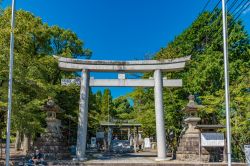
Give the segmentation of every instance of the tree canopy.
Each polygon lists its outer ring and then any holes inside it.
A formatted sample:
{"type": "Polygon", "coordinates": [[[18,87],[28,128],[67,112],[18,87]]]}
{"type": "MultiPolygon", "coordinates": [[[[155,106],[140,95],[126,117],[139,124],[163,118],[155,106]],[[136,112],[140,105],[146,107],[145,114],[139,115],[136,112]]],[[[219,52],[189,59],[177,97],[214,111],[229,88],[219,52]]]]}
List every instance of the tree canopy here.
{"type": "MultiPolygon", "coordinates": [[[[49,96],[58,101],[63,109],[67,110],[66,113],[77,113],[78,107],[75,106],[78,100],[76,100],[74,93],[75,87],[64,87],[60,86],[61,78],[74,76],[75,75],[58,70],[57,60],[51,55],[58,55],[68,57],[84,57],[89,58],[91,55],[91,50],[83,48],[83,42],[79,39],[75,33],[70,30],[63,29],[57,26],[50,26],[42,22],[41,18],[35,16],[31,13],[23,10],[18,10],[16,13],[15,33],[14,60],[13,87],[13,112],[12,116],[14,129],[24,134],[29,134],[30,136],[34,136],[43,130],[44,125],[44,112],[41,111],[41,108],[49,96]],[[68,103],[71,99],[75,102],[68,103]]],[[[7,103],[7,94],[9,53],[10,23],[11,11],[9,7],[0,14],[0,60],[0,101],[1,114],[5,114],[7,103]]],[[[1,128],[2,130],[5,124],[1,124],[1,128]]]]}

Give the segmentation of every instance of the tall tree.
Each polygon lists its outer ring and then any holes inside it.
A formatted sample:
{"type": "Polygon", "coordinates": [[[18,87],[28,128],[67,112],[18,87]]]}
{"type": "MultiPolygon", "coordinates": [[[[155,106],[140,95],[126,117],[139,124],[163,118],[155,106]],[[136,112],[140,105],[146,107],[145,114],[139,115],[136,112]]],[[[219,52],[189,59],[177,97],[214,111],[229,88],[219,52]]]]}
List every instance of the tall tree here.
{"type": "Polygon", "coordinates": [[[103,93],[102,99],[101,103],[102,101],[101,109],[101,113],[100,115],[103,121],[111,121],[114,114],[113,107],[113,105],[111,93],[110,89],[105,89],[103,93]]]}
{"type": "MultiPolygon", "coordinates": [[[[61,78],[66,77],[70,77],[74,75],[59,70],[58,67],[57,60],[52,57],[52,55],[57,55],[71,57],[80,57],[78,56],[89,58],[91,54],[91,51],[83,48],[83,43],[74,32],[55,26],[49,26],[42,22],[41,18],[35,16],[29,12],[18,10],[16,13],[14,59],[13,98],[13,128],[20,133],[33,138],[37,133],[42,132],[44,125],[44,113],[40,111],[42,106],[49,96],[62,103],[60,100],[62,98],[63,87],[59,86],[61,78]]],[[[9,51],[9,45],[10,23],[11,11],[8,7],[0,16],[0,60],[0,107],[6,110],[7,94],[8,71],[9,51]]],[[[62,108],[73,114],[76,110],[71,102],[67,104],[62,104],[62,108]]],[[[73,91],[67,90],[71,97],[73,91]]]]}
{"type": "Polygon", "coordinates": [[[133,119],[133,108],[130,104],[128,99],[124,96],[120,96],[122,97],[119,97],[113,100],[114,110],[114,116],[116,120],[128,120],[133,119]]]}

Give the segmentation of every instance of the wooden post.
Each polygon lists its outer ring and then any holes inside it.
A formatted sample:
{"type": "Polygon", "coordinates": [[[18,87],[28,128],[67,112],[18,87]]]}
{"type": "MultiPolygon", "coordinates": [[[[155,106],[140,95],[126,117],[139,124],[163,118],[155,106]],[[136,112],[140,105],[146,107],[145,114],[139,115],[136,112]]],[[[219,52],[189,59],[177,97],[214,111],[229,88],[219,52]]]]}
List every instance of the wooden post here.
{"type": "Polygon", "coordinates": [[[0,159],[2,159],[2,153],[3,155],[2,150],[2,130],[0,130],[0,150],[1,156],[0,154],[0,159]]]}
{"type": "Polygon", "coordinates": [[[200,131],[199,138],[199,160],[201,163],[201,154],[202,152],[201,147],[202,149],[201,144],[201,133],[200,131]]]}
{"type": "Polygon", "coordinates": [[[133,139],[134,145],[134,152],[137,153],[136,147],[137,143],[136,138],[136,130],[134,126],[134,132],[133,130],[134,136],[134,141],[133,139]]]}
{"type": "Polygon", "coordinates": [[[129,142],[130,140],[130,135],[131,131],[130,133],[130,127],[128,127],[128,133],[127,134],[129,142]]]}

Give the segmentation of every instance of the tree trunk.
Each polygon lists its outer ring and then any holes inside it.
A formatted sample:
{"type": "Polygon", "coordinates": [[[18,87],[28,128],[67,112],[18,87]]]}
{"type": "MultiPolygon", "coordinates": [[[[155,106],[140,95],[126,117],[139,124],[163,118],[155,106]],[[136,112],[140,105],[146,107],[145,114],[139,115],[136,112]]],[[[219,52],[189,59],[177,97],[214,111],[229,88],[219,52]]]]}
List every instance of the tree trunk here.
{"type": "Polygon", "coordinates": [[[4,158],[2,157],[3,155],[2,142],[2,130],[0,128],[0,159],[4,158]]]}
{"type": "Polygon", "coordinates": [[[17,131],[16,134],[15,147],[15,151],[17,151],[21,149],[21,135],[19,131],[17,131]]]}
{"type": "Polygon", "coordinates": [[[30,148],[30,142],[31,140],[29,135],[25,134],[24,133],[23,144],[23,151],[27,154],[30,148]]]}

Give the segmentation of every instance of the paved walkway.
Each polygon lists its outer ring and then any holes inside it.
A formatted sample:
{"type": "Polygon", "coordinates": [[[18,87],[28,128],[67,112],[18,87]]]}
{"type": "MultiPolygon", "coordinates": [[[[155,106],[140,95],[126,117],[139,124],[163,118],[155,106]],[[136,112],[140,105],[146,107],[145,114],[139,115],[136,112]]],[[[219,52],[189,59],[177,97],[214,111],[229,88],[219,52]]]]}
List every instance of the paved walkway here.
{"type": "MultiPolygon", "coordinates": [[[[82,162],[66,161],[61,161],[57,163],[53,163],[55,164],[62,165],[70,165],[91,166],[159,166],[210,166],[225,166],[228,164],[219,162],[217,163],[208,163],[192,162],[188,162],[173,160],[170,159],[172,158],[168,158],[168,160],[164,161],[158,161],[154,160],[157,158],[156,152],[142,152],[140,153],[128,153],[124,154],[106,153],[105,154],[101,153],[91,153],[90,152],[89,157],[86,161],[82,162]]],[[[233,166],[246,166],[246,164],[242,163],[233,163],[233,166]]]]}
{"type": "MultiPolygon", "coordinates": [[[[87,160],[83,162],[79,162],[71,160],[59,161],[52,161],[48,162],[48,165],[58,165],[62,166],[66,165],[85,166],[228,166],[226,165],[228,164],[219,162],[220,163],[209,163],[191,162],[187,162],[174,160],[170,160],[170,157],[168,161],[156,161],[154,160],[158,157],[157,156],[155,151],[149,151],[151,152],[130,153],[123,154],[109,153],[102,153],[92,152],[88,153],[88,158],[87,160]]],[[[19,159],[22,155],[20,154],[16,155],[12,154],[12,161],[16,164],[12,164],[17,166],[20,161],[19,159]]],[[[233,163],[233,166],[247,166],[246,164],[242,163],[233,163]]],[[[0,161],[0,165],[4,164],[4,160],[0,161]]]]}

